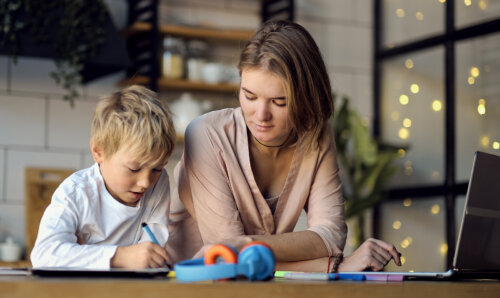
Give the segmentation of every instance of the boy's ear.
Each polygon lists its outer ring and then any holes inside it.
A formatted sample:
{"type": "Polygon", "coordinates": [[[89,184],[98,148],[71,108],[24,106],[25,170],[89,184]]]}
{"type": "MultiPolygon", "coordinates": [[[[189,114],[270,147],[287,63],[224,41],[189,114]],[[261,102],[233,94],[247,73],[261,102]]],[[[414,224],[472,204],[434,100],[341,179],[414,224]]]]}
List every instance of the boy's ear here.
{"type": "Polygon", "coordinates": [[[104,159],[104,155],[100,147],[98,146],[91,140],[90,143],[90,147],[93,158],[95,162],[100,164],[104,159]]]}

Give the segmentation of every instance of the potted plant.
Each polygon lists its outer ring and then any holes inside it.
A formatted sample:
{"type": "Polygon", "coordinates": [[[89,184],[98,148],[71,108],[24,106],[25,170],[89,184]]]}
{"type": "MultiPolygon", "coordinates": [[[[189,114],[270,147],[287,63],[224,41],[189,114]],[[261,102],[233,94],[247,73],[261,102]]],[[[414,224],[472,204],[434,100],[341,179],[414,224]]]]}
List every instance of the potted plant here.
{"type": "Polygon", "coordinates": [[[94,56],[109,37],[109,23],[114,28],[108,14],[106,6],[102,0],[57,0],[49,1],[27,0],[0,0],[0,49],[0,53],[7,54],[13,58],[14,63],[18,62],[16,56],[27,56],[47,58],[54,58],[57,69],[51,73],[57,84],[63,87],[66,91],[64,98],[73,104],[73,100],[79,96],[77,88],[82,82],[82,73],[85,69],[85,64],[94,56]]]}
{"type": "Polygon", "coordinates": [[[350,227],[353,232],[354,247],[358,247],[364,240],[364,211],[372,207],[379,202],[384,199],[384,187],[391,176],[396,172],[397,168],[392,162],[398,157],[398,152],[401,148],[380,143],[371,136],[368,128],[358,113],[349,107],[348,97],[343,97],[341,106],[337,109],[332,121],[341,172],[341,177],[343,185],[343,193],[346,200],[345,216],[347,220],[355,217],[357,224],[350,227]]]}

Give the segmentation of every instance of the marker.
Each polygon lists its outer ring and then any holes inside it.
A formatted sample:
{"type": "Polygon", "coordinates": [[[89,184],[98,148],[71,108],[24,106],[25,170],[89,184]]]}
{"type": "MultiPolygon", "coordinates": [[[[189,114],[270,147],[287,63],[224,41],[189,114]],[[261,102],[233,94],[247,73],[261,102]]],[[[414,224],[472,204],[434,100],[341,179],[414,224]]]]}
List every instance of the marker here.
{"type": "Polygon", "coordinates": [[[357,273],[351,274],[353,273],[327,273],[305,272],[281,271],[276,271],[274,277],[280,277],[288,279],[313,280],[325,280],[323,281],[331,280],[348,280],[361,281],[366,279],[365,275],[361,273],[357,274],[357,273]]]}
{"type": "MultiPolygon", "coordinates": [[[[148,235],[152,242],[157,245],[160,245],[156,238],[148,226],[147,223],[143,222],[141,225],[143,229],[148,235]]],[[[165,261],[165,265],[170,269],[172,269],[170,265],[165,261]]]]}
{"type": "Polygon", "coordinates": [[[159,243],[154,235],[145,222],[144,222],[141,224],[143,229],[148,235],[151,240],[154,244],[159,245],[159,243]]]}

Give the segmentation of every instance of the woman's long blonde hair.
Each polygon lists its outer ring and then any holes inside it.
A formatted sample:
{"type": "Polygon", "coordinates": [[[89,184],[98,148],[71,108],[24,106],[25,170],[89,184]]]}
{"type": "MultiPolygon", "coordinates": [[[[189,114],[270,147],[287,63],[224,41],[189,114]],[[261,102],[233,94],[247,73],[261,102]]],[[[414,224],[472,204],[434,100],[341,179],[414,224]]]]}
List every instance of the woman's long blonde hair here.
{"type": "Polygon", "coordinates": [[[334,109],[330,82],[327,70],[318,47],[310,34],[301,25],[288,21],[268,21],[247,43],[241,54],[238,66],[240,73],[245,69],[261,69],[271,72],[283,80],[287,98],[287,107],[290,123],[294,132],[298,138],[299,144],[303,144],[307,147],[317,147],[334,109]]]}

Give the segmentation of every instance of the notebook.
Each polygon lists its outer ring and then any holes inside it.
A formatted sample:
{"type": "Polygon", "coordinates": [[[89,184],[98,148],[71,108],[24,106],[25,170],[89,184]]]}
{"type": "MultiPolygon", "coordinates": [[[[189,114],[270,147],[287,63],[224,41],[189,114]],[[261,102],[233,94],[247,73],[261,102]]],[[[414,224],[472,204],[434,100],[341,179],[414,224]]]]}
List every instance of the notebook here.
{"type": "Polygon", "coordinates": [[[453,260],[453,267],[444,272],[347,272],[351,274],[364,274],[366,279],[381,280],[426,279],[463,279],[467,278],[478,279],[487,278],[500,279],[500,156],[490,154],[482,152],[476,152],[474,158],[473,165],[464,207],[462,220],[453,260]]]}
{"type": "Polygon", "coordinates": [[[137,270],[121,269],[117,268],[105,269],[92,269],[84,268],[62,267],[40,267],[31,269],[31,274],[42,277],[75,277],[90,278],[105,277],[114,278],[112,277],[121,278],[158,278],[156,277],[166,278],[170,270],[167,268],[152,268],[137,270]]]}

